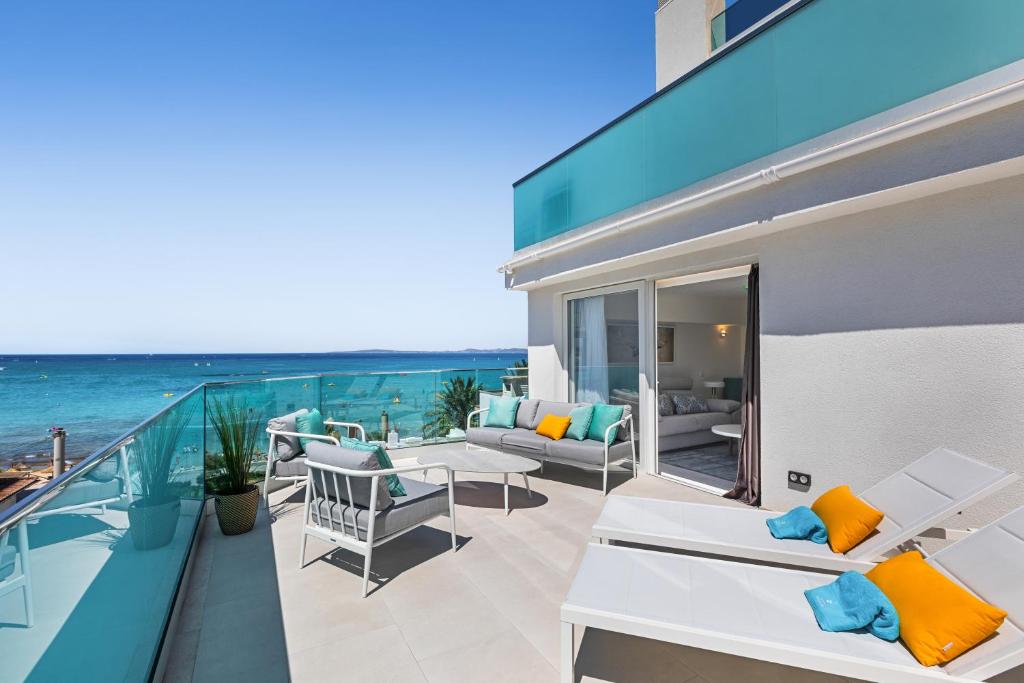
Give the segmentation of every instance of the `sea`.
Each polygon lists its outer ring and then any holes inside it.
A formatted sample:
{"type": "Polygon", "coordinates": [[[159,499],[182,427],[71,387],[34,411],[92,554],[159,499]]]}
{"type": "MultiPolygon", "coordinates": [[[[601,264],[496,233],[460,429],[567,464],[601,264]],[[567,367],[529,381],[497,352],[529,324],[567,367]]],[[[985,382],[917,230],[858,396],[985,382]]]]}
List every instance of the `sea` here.
{"type": "Polygon", "coordinates": [[[102,447],[200,383],[331,373],[504,368],[527,357],[524,348],[496,351],[420,352],[374,351],[292,354],[23,355],[0,355],[0,469],[17,462],[28,464],[44,459],[50,451],[49,427],[58,426],[66,429],[68,458],[81,458],[102,447]]]}

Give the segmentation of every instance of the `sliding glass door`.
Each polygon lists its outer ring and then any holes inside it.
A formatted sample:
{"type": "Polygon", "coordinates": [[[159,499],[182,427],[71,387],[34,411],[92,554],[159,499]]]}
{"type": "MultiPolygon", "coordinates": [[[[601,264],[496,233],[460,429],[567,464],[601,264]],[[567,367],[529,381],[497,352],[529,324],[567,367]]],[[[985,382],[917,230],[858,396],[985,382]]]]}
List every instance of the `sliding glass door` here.
{"type": "MultiPolygon", "coordinates": [[[[569,397],[571,401],[609,403],[615,405],[631,405],[635,415],[639,416],[640,394],[639,381],[644,337],[641,333],[639,288],[635,286],[628,288],[605,289],[571,295],[566,298],[567,363],[569,380],[569,397]]],[[[643,424],[635,417],[637,425],[643,424]]]]}

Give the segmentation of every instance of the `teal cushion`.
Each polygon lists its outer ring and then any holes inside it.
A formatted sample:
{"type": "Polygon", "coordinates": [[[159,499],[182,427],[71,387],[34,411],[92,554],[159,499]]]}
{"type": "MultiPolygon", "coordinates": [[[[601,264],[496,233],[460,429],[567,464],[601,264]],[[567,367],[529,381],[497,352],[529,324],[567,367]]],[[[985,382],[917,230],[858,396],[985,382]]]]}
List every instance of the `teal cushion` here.
{"type": "MultiPolygon", "coordinates": [[[[624,406],[613,406],[606,404],[598,403],[593,406],[593,416],[588,431],[587,438],[592,440],[603,441],[605,437],[605,431],[611,425],[621,420],[623,414],[624,406]]],[[[618,429],[617,427],[608,434],[609,443],[616,439],[618,429]]]]}
{"type": "Polygon", "coordinates": [[[571,422],[569,427],[564,436],[569,437],[580,441],[587,438],[589,429],[594,415],[594,407],[589,405],[578,407],[572,410],[569,415],[571,422]]]}
{"type": "MultiPolygon", "coordinates": [[[[296,416],[295,420],[296,428],[296,432],[304,434],[309,434],[326,435],[326,431],[322,415],[317,408],[306,413],[296,416]]],[[[305,450],[308,444],[321,440],[299,437],[301,447],[305,450]]]]}
{"type": "MultiPolygon", "coordinates": [[[[381,469],[392,469],[394,466],[383,446],[371,444],[349,437],[342,437],[338,439],[342,446],[356,450],[376,453],[379,465],[381,469]]],[[[391,474],[385,476],[389,494],[394,497],[402,496],[406,496],[407,492],[397,474],[391,474]]]]}
{"type": "Polygon", "coordinates": [[[490,402],[484,426],[491,427],[513,428],[518,407],[522,397],[505,397],[501,398],[492,398],[490,402]]]}

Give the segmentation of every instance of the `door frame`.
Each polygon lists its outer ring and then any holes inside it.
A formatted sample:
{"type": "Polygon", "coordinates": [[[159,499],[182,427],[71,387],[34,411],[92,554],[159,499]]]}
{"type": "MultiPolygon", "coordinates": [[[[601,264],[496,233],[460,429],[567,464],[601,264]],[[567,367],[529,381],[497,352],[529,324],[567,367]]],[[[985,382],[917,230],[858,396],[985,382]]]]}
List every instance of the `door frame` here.
{"type": "MultiPolygon", "coordinates": [[[[660,278],[650,281],[653,313],[650,319],[648,334],[653,337],[652,344],[656,347],[657,341],[656,331],[659,319],[658,312],[658,290],[712,281],[740,277],[748,275],[753,263],[739,266],[720,268],[680,276],[660,278]]],[[[648,412],[648,423],[650,431],[653,436],[650,440],[653,453],[648,472],[681,484],[703,491],[719,495],[725,494],[726,490],[704,483],[661,471],[658,443],[658,425],[657,400],[659,381],[659,372],[656,348],[652,348],[648,352],[652,354],[650,371],[653,379],[652,383],[651,400],[654,406],[654,413],[648,412]]]]}

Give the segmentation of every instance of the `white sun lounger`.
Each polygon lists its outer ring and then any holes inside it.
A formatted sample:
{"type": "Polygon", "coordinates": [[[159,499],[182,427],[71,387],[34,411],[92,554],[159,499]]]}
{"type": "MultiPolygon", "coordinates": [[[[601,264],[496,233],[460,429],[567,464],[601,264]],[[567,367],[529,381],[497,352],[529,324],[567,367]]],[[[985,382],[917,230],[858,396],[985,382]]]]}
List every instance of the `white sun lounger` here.
{"type": "Polygon", "coordinates": [[[592,537],[601,542],[626,542],[740,559],[783,564],[830,571],[870,568],[882,554],[907,542],[939,523],[1017,480],[1018,475],[940,447],[860,494],[861,498],[886,515],[874,534],[845,554],[834,553],[826,543],[821,545],[802,540],[777,540],[770,535],[765,520],[780,513],[772,511],[621,496],[610,496],[593,528],[592,537]]]}
{"type": "Polygon", "coordinates": [[[890,643],[867,633],[828,633],[820,629],[802,591],[831,582],[835,576],[796,569],[590,543],[562,608],[561,678],[564,683],[574,681],[574,626],[590,627],[821,672],[875,681],[979,681],[1024,664],[1024,582],[1024,507],[934,554],[927,561],[981,598],[1007,611],[1009,616],[995,636],[942,667],[923,667],[899,641],[890,643]]]}

